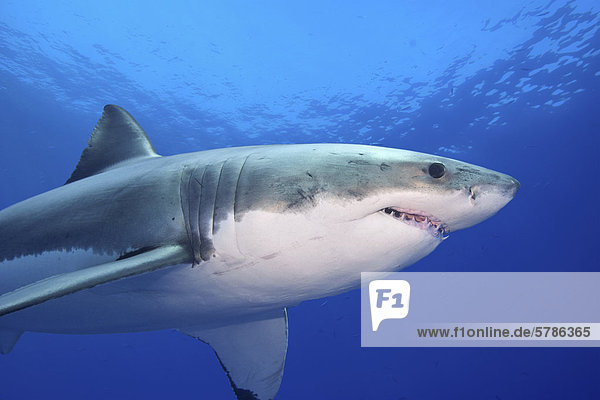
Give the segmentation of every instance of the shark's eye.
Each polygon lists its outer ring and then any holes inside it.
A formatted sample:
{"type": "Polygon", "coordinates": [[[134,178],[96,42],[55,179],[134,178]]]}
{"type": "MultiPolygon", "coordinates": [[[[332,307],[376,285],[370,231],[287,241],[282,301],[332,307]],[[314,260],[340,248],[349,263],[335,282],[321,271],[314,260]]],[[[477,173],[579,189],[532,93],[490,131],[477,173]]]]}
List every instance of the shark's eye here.
{"type": "Polygon", "coordinates": [[[431,177],[435,178],[439,178],[443,177],[446,171],[445,166],[441,163],[439,163],[435,162],[437,163],[432,163],[429,167],[428,171],[431,177]]]}

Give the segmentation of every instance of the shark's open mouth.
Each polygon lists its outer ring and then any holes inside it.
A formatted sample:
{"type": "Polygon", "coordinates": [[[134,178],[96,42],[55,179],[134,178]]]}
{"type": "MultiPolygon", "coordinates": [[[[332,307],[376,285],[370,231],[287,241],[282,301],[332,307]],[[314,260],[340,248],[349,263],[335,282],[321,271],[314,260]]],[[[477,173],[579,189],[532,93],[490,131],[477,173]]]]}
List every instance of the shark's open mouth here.
{"type": "Polygon", "coordinates": [[[403,222],[427,231],[435,237],[445,239],[448,235],[448,230],[445,224],[435,217],[423,214],[413,210],[408,210],[396,207],[387,207],[381,210],[381,211],[403,222]]]}

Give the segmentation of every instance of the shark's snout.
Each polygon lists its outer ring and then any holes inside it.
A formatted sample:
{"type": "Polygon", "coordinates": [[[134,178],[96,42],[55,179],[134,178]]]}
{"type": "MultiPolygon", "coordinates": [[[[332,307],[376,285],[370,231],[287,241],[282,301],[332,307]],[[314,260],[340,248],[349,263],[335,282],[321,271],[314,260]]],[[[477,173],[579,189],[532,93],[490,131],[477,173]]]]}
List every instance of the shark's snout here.
{"type": "Polygon", "coordinates": [[[471,201],[474,202],[480,195],[488,193],[493,193],[512,199],[516,194],[520,188],[520,182],[508,175],[502,175],[498,182],[488,183],[479,183],[469,186],[468,190],[471,201]]]}
{"type": "Polygon", "coordinates": [[[520,188],[520,182],[517,180],[511,177],[509,177],[511,181],[509,185],[508,184],[508,189],[511,195],[511,197],[514,197],[520,188]]]}
{"type": "Polygon", "coordinates": [[[454,231],[472,226],[492,216],[513,199],[520,188],[520,182],[510,176],[503,174],[495,173],[487,177],[482,177],[477,181],[470,184],[466,190],[469,202],[469,206],[456,206],[452,215],[448,217],[448,222],[450,230],[454,231]]]}

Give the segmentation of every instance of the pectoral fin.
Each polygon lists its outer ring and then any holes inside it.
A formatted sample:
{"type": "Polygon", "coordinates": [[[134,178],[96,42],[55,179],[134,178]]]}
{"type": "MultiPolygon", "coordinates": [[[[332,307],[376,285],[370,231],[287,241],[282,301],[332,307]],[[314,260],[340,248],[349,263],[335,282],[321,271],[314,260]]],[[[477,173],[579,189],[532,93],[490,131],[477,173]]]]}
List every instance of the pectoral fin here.
{"type": "Polygon", "coordinates": [[[4,294],[0,298],[0,316],[24,309],[44,302],[112,281],[152,271],[162,268],[190,261],[192,257],[183,246],[167,246],[157,248],[131,257],[67,273],[52,276],[4,294]]]}
{"type": "Polygon", "coordinates": [[[212,347],[228,377],[238,400],[268,400],[273,399],[279,388],[281,382],[287,348],[287,314],[285,309],[276,316],[271,315],[264,319],[208,330],[185,329],[180,331],[186,334],[207,343],[212,347]]]}

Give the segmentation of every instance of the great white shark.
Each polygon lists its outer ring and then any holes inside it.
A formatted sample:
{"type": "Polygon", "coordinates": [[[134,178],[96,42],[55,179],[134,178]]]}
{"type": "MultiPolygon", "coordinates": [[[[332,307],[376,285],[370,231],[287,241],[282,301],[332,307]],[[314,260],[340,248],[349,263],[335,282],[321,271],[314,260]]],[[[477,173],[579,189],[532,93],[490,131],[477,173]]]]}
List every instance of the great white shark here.
{"type": "Polygon", "coordinates": [[[273,399],[281,383],[287,346],[287,308],[307,300],[341,293],[360,286],[360,271],[395,271],[412,264],[434,250],[450,232],[472,226],[492,216],[513,198],[520,184],[508,175],[448,158],[392,148],[345,144],[276,145],[227,148],[163,157],[159,156],[143,130],[127,111],[110,104],[104,110],[75,169],[65,185],[0,210],[0,352],[9,353],[24,331],[82,334],[145,331],[175,328],[212,346],[239,399],[273,399]]]}

